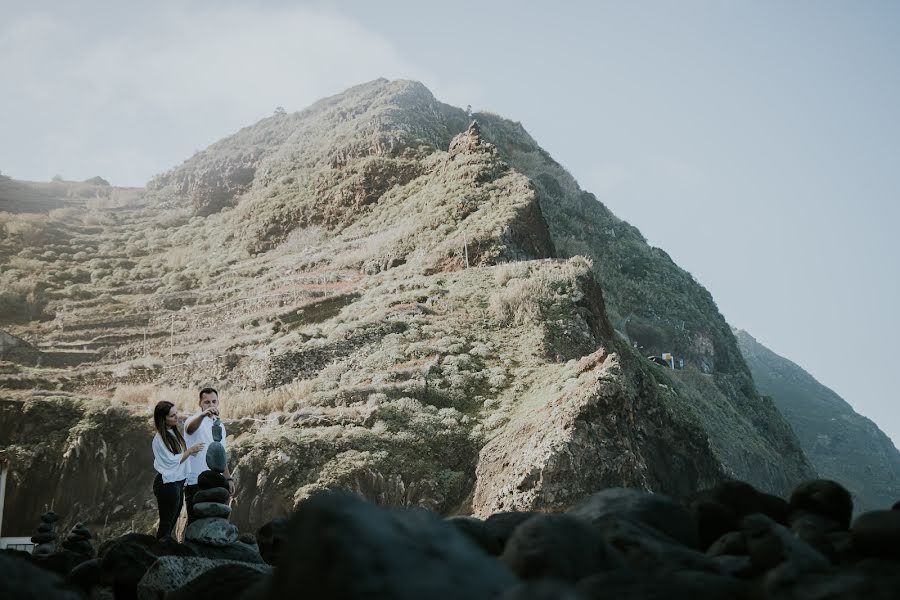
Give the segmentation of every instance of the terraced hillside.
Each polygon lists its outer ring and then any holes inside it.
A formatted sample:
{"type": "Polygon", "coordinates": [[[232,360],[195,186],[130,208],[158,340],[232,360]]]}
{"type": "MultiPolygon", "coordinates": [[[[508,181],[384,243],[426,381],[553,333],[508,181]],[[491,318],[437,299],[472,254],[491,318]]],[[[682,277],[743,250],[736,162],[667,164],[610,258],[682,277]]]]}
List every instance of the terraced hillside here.
{"type": "Polygon", "coordinates": [[[17,522],[32,523],[45,502],[88,520],[117,507],[114,529],[154,514],[139,498],[150,498],[148,413],[156,399],[172,399],[190,411],[197,386],[213,384],[223,392],[239,494],[235,517],[244,527],[262,523],[316,489],[344,485],[384,504],[429,506],[445,513],[563,507],[600,486],[628,483],[679,495],[732,474],[781,495],[812,472],[795,438],[770,401],[758,395],[728,327],[704,288],[584,191],[519,126],[487,113],[471,124],[462,110],[440,103],[420,83],[378,80],[326,99],[297,114],[276,114],[213,145],[139,190],[59,183],[52,189],[64,206],[47,211],[45,204],[4,216],[0,244],[0,327],[37,349],[33,361],[3,361],[0,373],[9,426],[0,440],[0,452],[12,458],[17,522]],[[92,477],[85,460],[102,455],[103,485],[81,494],[45,483],[92,477]],[[101,443],[111,422],[134,442],[113,452],[101,443]],[[684,370],[669,370],[645,358],[669,350],[685,360],[684,370]],[[39,437],[30,423],[47,409],[60,426],[39,437]]]}

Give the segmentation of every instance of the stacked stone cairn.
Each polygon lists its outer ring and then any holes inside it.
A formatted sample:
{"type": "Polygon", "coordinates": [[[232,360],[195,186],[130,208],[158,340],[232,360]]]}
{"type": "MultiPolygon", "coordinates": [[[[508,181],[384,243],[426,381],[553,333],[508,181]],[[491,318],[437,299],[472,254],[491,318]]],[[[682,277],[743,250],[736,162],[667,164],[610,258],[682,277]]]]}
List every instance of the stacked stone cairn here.
{"type": "Polygon", "coordinates": [[[199,518],[188,526],[185,531],[185,544],[192,548],[198,556],[209,558],[228,559],[258,563],[264,562],[255,544],[248,544],[240,541],[237,527],[228,520],[232,509],[228,503],[230,495],[224,475],[228,457],[222,444],[222,426],[217,418],[212,427],[213,441],[207,449],[206,461],[209,469],[200,474],[198,481],[199,490],[194,497],[194,512],[199,518]]]}
{"type": "Polygon", "coordinates": [[[56,552],[56,544],[57,534],[55,530],[56,524],[58,517],[53,511],[48,511],[40,517],[41,523],[37,528],[37,532],[31,539],[32,543],[36,544],[31,553],[36,556],[47,556],[56,552]]]}
{"type": "Polygon", "coordinates": [[[92,536],[89,530],[81,523],[77,523],[66,537],[62,544],[63,549],[70,551],[88,558],[93,558],[95,555],[95,551],[90,540],[92,536]]]}

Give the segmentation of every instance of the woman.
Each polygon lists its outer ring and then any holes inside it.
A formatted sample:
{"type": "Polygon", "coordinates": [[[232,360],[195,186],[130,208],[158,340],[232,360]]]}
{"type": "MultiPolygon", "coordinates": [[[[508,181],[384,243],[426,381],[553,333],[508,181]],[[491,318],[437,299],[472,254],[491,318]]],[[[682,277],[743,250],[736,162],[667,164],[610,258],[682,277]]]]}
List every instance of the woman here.
{"type": "Polygon", "coordinates": [[[186,476],[187,458],[201,451],[205,444],[199,443],[187,449],[184,438],[177,427],[178,415],[173,403],[166,401],[159,401],[154,410],[154,423],[157,431],[152,442],[155,469],[158,473],[154,481],[153,490],[157,500],[159,515],[159,524],[156,537],[160,539],[171,535],[183,505],[183,487],[186,476]]]}

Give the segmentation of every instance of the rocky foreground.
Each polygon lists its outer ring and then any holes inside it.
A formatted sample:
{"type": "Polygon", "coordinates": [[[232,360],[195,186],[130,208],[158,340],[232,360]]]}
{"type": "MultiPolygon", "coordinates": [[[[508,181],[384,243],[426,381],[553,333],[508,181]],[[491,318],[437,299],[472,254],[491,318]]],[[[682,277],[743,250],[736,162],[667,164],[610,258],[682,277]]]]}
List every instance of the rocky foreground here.
{"type": "Polygon", "coordinates": [[[443,519],[428,511],[381,508],[346,492],[322,492],[301,503],[291,519],[277,518],[259,529],[255,536],[222,526],[225,517],[187,528],[185,544],[134,533],[105,541],[95,550],[84,527],[76,527],[54,552],[56,515],[46,514],[34,540],[40,544],[33,554],[11,551],[0,552],[0,595],[4,598],[228,599],[256,600],[291,598],[491,598],[514,599],[539,598],[598,599],[604,598],[893,599],[900,597],[900,501],[892,509],[865,512],[852,521],[853,501],[845,488],[830,480],[809,480],[796,488],[788,500],[760,492],[744,482],[728,481],[683,501],[637,489],[609,488],[595,493],[564,513],[500,512],[483,520],[462,515],[443,519]]]}

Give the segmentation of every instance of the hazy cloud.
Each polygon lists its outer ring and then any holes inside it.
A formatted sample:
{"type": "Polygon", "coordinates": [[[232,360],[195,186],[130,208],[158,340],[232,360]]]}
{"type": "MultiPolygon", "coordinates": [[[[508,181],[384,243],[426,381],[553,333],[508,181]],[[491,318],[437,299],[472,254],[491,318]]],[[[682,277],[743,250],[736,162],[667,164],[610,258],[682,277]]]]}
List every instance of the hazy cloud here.
{"type": "MultiPolygon", "coordinates": [[[[74,179],[100,174],[119,184],[141,185],[155,173],[170,167],[219,138],[270,114],[279,104],[289,110],[299,110],[319,98],[380,76],[421,79],[433,85],[426,73],[402,58],[390,42],[342,15],[306,7],[286,6],[260,11],[252,7],[205,4],[153,4],[153,8],[119,20],[112,27],[55,13],[27,14],[0,24],[0,65],[6,91],[0,98],[0,127],[6,140],[0,150],[0,170],[19,178],[47,179],[57,172],[74,179]]],[[[446,87],[466,89],[466,84],[451,83],[446,87]]]]}

